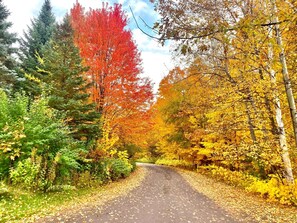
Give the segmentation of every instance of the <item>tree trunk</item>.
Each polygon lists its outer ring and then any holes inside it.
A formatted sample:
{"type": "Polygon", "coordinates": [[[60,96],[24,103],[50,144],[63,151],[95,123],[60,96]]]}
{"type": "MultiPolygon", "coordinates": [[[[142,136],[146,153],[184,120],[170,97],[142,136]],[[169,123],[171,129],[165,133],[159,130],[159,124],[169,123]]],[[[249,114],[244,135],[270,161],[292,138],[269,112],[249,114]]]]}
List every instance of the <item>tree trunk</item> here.
{"type": "MultiPolygon", "coordinates": [[[[276,74],[275,72],[270,65],[271,62],[273,58],[273,53],[272,44],[270,44],[268,49],[269,69],[272,87],[272,92],[274,99],[274,103],[276,115],[276,118],[277,132],[279,139],[280,146],[282,153],[282,155],[281,155],[284,167],[285,174],[284,174],[286,179],[288,183],[294,183],[294,179],[292,169],[291,163],[288,150],[286,137],[284,125],[282,117],[282,113],[280,104],[280,100],[276,91],[276,74]]],[[[269,29],[269,34],[267,35],[271,36],[271,32],[269,29]]]]}
{"type": "Polygon", "coordinates": [[[280,30],[279,23],[278,25],[279,21],[277,14],[277,9],[276,2],[275,0],[271,0],[272,14],[272,22],[276,24],[274,27],[278,48],[279,46],[280,52],[279,57],[282,68],[283,79],[285,87],[288,103],[290,108],[290,112],[293,126],[295,143],[297,147],[297,115],[293,92],[291,85],[291,83],[287,67],[286,58],[283,45],[281,32],[280,30]]]}

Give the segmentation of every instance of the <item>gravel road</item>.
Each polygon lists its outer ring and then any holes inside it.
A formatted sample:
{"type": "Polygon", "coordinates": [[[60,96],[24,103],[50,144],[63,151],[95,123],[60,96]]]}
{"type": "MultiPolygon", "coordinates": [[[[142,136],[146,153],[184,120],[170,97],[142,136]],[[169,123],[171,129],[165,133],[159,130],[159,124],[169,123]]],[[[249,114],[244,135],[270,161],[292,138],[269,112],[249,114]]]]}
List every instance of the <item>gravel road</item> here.
{"type": "Polygon", "coordinates": [[[139,187],[135,188],[132,192],[125,196],[120,197],[106,204],[102,207],[90,208],[86,208],[71,216],[66,216],[60,215],[58,219],[51,219],[52,222],[87,222],[110,223],[185,223],[207,223],[211,222],[232,223],[238,222],[228,215],[228,213],[219,207],[211,200],[205,196],[193,190],[189,184],[182,178],[180,174],[169,168],[161,166],[146,164],[139,164],[148,170],[148,174],[139,187]]]}

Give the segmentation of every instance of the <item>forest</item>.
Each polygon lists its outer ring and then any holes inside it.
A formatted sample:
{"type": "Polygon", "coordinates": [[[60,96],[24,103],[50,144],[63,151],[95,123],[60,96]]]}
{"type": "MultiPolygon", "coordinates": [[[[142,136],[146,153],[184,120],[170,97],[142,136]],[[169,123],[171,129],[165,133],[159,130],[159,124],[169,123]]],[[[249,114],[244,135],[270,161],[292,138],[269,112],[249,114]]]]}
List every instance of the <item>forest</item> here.
{"type": "Polygon", "coordinates": [[[141,55],[131,31],[127,29],[128,17],[119,4],[102,4],[102,8],[85,10],[78,1],[59,23],[53,14],[50,0],[45,0],[38,15],[20,38],[8,30],[12,25],[8,20],[10,13],[0,0],[0,197],[9,192],[10,185],[38,193],[45,193],[106,183],[126,177],[135,169],[135,161],[147,162],[191,169],[242,188],[266,199],[288,205],[297,205],[296,169],[297,161],[297,114],[295,102],[297,59],[296,2],[292,0],[216,1],[191,0],[187,1],[150,0],[161,17],[152,29],[157,36],[151,36],[164,45],[169,41],[173,45],[172,55],[177,66],[164,77],[159,86],[158,95],[154,97],[151,80],[141,77],[142,69],[141,55]]]}

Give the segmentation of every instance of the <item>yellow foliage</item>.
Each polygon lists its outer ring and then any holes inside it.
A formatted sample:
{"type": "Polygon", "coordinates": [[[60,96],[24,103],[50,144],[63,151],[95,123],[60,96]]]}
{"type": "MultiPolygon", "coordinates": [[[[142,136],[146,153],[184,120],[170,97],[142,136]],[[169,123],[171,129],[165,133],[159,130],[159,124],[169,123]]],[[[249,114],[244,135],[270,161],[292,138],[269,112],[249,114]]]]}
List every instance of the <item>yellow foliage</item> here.
{"type": "Polygon", "coordinates": [[[212,148],[213,147],[210,147],[211,148],[200,149],[198,150],[197,154],[209,156],[213,153],[213,149],[209,149],[212,148]]]}
{"type": "Polygon", "coordinates": [[[255,180],[247,189],[248,191],[259,194],[264,198],[265,198],[269,201],[275,202],[276,201],[280,202],[281,204],[288,205],[297,205],[297,187],[296,185],[297,181],[295,181],[295,185],[290,185],[282,184],[279,180],[275,178],[272,178],[268,181],[255,180]]]}
{"type": "Polygon", "coordinates": [[[41,83],[41,80],[37,78],[30,74],[26,73],[25,74],[25,78],[27,78],[29,80],[39,84],[41,83]]]}
{"type": "Polygon", "coordinates": [[[188,162],[184,160],[176,160],[168,159],[164,159],[160,158],[162,159],[158,159],[155,163],[159,165],[163,165],[177,167],[193,167],[193,164],[190,162],[188,162]]]}
{"type": "Polygon", "coordinates": [[[102,119],[104,120],[103,123],[104,123],[102,129],[102,137],[98,142],[98,148],[102,149],[104,151],[109,152],[113,155],[112,153],[114,153],[114,145],[117,143],[119,139],[118,135],[113,132],[109,124],[108,120],[106,120],[102,119]]]}
{"type": "MultiPolygon", "coordinates": [[[[284,183],[274,176],[273,176],[268,180],[262,180],[256,177],[247,174],[242,172],[233,171],[220,167],[210,166],[206,168],[211,171],[206,172],[210,174],[217,179],[221,180],[231,185],[238,186],[244,188],[249,192],[257,194],[271,202],[278,202],[285,205],[297,205],[297,181],[296,179],[295,184],[291,185],[284,184],[284,183]]],[[[204,169],[203,167],[199,169],[204,169]]]]}
{"type": "Polygon", "coordinates": [[[19,147],[20,147],[21,139],[25,138],[26,136],[23,131],[24,129],[24,123],[20,121],[19,125],[16,126],[16,130],[12,127],[7,125],[2,129],[4,134],[6,135],[6,139],[10,139],[6,141],[4,137],[0,143],[0,152],[6,153],[9,154],[9,158],[12,160],[15,160],[16,158],[21,156],[21,151],[19,147]]]}

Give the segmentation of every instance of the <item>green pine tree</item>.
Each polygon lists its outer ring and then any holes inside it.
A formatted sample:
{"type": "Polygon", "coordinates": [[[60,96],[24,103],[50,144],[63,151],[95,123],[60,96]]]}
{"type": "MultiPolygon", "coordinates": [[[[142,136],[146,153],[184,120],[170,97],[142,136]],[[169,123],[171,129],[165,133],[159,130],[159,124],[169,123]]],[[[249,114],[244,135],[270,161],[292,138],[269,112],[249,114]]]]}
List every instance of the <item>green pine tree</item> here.
{"type": "Polygon", "coordinates": [[[40,60],[41,64],[40,69],[47,74],[45,81],[46,88],[49,95],[49,106],[59,111],[58,114],[66,119],[65,121],[72,131],[74,138],[79,139],[85,138],[86,140],[90,140],[99,134],[98,118],[100,114],[96,112],[94,103],[89,103],[89,95],[87,91],[90,86],[87,82],[83,75],[89,68],[82,66],[82,60],[80,56],[78,48],[74,45],[73,38],[73,31],[68,17],[66,16],[62,24],[57,26],[57,27],[52,40],[44,48],[43,53],[44,57],[40,60]]]}
{"type": "Polygon", "coordinates": [[[2,0],[0,0],[0,88],[4,89],[5,91],[10,92],[17,81],[17,76],[15,70],[16,66],[16,62],[12,55],[16,52],[16,49],[11,45],[17,41],[17,39],[16,34],[12,33],[11,34],[8,30],[12,25],[12,23],[8,22],[7,19],[10,14],[9,12],[4,5],[3,6],[2,0]]]}
{"type": "Polygon", "coordinates": [[[31,27],[28,27],[28,31],[24,33],[24,38],[21,39],[20,44],[20,51],[19,56],[22,63],[21,65],[21,69],[19,73],[20,77],[26,77],[26,80],[22,86],[27,93],[33,98],[41,94],[41,88],[39,82],[43,77],[43,73],[37,70],[38,65],[38,61],[37,57],[40,56],[42,57],[42,49],[45,44],[50,40],[53,34],[55,26],[55,17],[52,11],[50,0],[45,0],[38,17],[33,20],[32,21],[31,27]]]}

